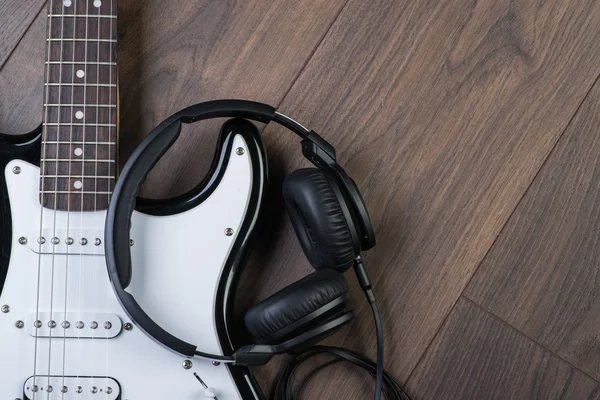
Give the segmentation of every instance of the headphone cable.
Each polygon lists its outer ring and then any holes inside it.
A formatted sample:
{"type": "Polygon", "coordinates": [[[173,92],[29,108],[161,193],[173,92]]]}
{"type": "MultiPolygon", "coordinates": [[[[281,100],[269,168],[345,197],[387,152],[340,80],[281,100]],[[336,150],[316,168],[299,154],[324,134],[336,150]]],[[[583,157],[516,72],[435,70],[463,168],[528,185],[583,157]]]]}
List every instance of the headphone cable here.
{"type": "Polygon", "coordinates": [[[354,267],[357,278],[371,307],[375,322],[377,341],[377,363],[362,355],[351,350],[332,346],[313,346],[304,352],[294,355],[280,375],[274,386],[273,399],[278,400],[299,400],[303,390],[311,379],[324,369],[341,362],[348,362],[366,370],[376,381],[375,400],[381,400],[382,393],[385,393],[385,398],[393,400],[410,400],[410,397],[395,378],[384,369],[384,346],[382,322],[381,317],[367,272],[361,257],[357,256],[354,267]],[[334,358],[313,370],[299,382],[294,391],[293,384],[293,375],[304,362],[321,354],[331,354],[334,358]]]}

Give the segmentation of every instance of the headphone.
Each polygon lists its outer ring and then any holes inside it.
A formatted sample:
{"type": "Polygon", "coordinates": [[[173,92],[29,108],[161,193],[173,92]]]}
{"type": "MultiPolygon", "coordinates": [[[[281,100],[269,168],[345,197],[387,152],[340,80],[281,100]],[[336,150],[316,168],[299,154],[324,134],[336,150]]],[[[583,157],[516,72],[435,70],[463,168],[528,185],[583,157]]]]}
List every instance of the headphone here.
{"type": "Polygon", "coordinates": [[[216,100],[191,106],[173,115],[156,127],[141,143],[126,164],[116,184],[106,220],[105,248],[109,275],[114,290],[126,313],[139,328],[152,338],[166,347],[187,357],[197,356],[236,365],[263,365],[276,354],[306,349],[332,334],[355,318],[354,312],[346,310],[348,295],[348,285],[343,273],[353,266],[361,286],[371,304],[376,302],[360,253],[375,246],[376,239],[366,206],[355,183],[337,162],[335,149],[319,135],[265,104],[239,100],[216,100]],[[180,135],[182,124],[223,117],[237,117],[265,123],[274,121],[300,136],[303,155],[316,167],[296,170],[285,178],[283,185],[283,196],[289,217],[302,248],[315,272],[285,288],[250,308],[245,315],[245,324],[255,343],[238,349],[230,356],[207,354],[198,350],[198,346],[182,341],[159,326],[143,311],[132,295],[125,291],[131,280],[130,228],[139,188],[151,170],[180,135]]]}

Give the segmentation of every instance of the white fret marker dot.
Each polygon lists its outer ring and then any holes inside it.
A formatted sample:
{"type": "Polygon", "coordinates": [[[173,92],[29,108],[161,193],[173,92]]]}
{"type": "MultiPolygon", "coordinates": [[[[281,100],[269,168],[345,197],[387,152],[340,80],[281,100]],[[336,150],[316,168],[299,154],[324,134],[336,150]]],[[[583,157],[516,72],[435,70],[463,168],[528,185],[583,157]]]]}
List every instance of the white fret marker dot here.
{"type": "Polygon", "coordinates": [[[82,78],[86,75],[85,74],[83,70],[78,70],[76,73],[76,74],[78,78],[82,78]]]}
{"type": "Polygon", "coordinates": [[[77,156],[82,156],[83,152],[84,151],[80,148],[75,148],[74,150],[74,154],[77,156]]]}
{"type": "Polygon", "coordinates": [[[75,115],[75,116],[77,119],[81,119],[85,116],[84,115],[82,111],[77,111],[75,115]]]}
{"type": "Polygon", "coordinates": [[[73,185],[74,185],[75,189],[81,189],[82,187],[82,182],[80,181],[75,181],[73,185]]]}
{"type": "Polygon", "coordinates": [[[64,6],[66,7],[70,7],[72,5],[72,1],[70,0],[64,0],[64,6]]]}
{"type": "Polygon", "coordinates": [[[99,0],[95,0],[93,3],[94,7],[99,8],[102,4],[103,3],[99,0]]]}

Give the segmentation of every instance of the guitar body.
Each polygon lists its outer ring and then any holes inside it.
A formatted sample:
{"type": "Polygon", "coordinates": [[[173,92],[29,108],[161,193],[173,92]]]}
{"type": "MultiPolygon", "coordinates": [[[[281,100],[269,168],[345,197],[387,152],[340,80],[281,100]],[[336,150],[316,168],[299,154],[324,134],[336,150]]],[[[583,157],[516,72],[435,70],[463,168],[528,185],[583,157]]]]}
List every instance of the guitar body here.
{"type": "MultiPolygon", "coordinates": [[[[0,399],[119,399],[136,400],[167,399],[196,400],[205,398],[205,384],[214,390],[218,400],[265,398],[247,368],[228,366],[197,358],[189,360],[159,345],[131,323],[114,295],[108,276],[104,256],[104,226],[106,211],[88,212],[56,211],[39,206],[39,143],[32,134],[17,142],[13,138],[0,144],[0,214],[2,218],[0,273],[0,305],[7,305],[0,317],[0,399]],[[41,230],[44,240],[38,241],[41,230]],[[69,390],[61,393],[63,385],[69,390]]],[[[229,122],[221,135],[215,159],[207,177],[196,189],[185,195],[166,201],[141,200],[132,220],[132,244],[133,278],[127,290],[134,295],[140,305],[157,323],[183,340],[198,344],[201,352],[230,355],[236,346],[232,310],[233,294],[241,269],[241,264],[260,212],[266,181],[266,160],[258,132],[254,126],[243,120],[229,122]]]]}

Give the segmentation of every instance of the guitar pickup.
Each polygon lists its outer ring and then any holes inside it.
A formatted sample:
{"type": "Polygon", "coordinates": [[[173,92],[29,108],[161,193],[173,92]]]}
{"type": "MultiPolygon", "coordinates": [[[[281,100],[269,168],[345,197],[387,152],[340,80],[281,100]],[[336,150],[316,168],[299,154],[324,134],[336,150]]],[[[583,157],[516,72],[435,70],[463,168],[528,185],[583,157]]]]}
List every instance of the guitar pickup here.
{"type": "Polygon", "coordinates": [[[104,256],[104,247],[103,245],[104,229],[78,229],[72,228],[68,229],[60,229],[42,229],[41,234],[39,229],[32,231],[26,239],[29,246],[32,251],[39,254],[72,255],[87,255],[104,256]]]}
{"type": "Polygon", "coordinates": [[[54,337],[67,338],[111,339],[119,335],[123,328],[121,319],[116,314],[92,313],[68,313],[52,312],[52,318],[49,312],[31,313],[25,321],[25,327],[28,334],[33,337],[44,338],[54,337]]]}
{"type": "Polygon", "coordinates": [[[107,377],[101,377],[47,376],[32,376],[24,383],[23,392],[23,396],[24,400],[33,400],[39,398],[46,400],[89,400],[93,399],[112,400],[120,399],[121,389],[119,384],[115,379],[107,377]]]}

